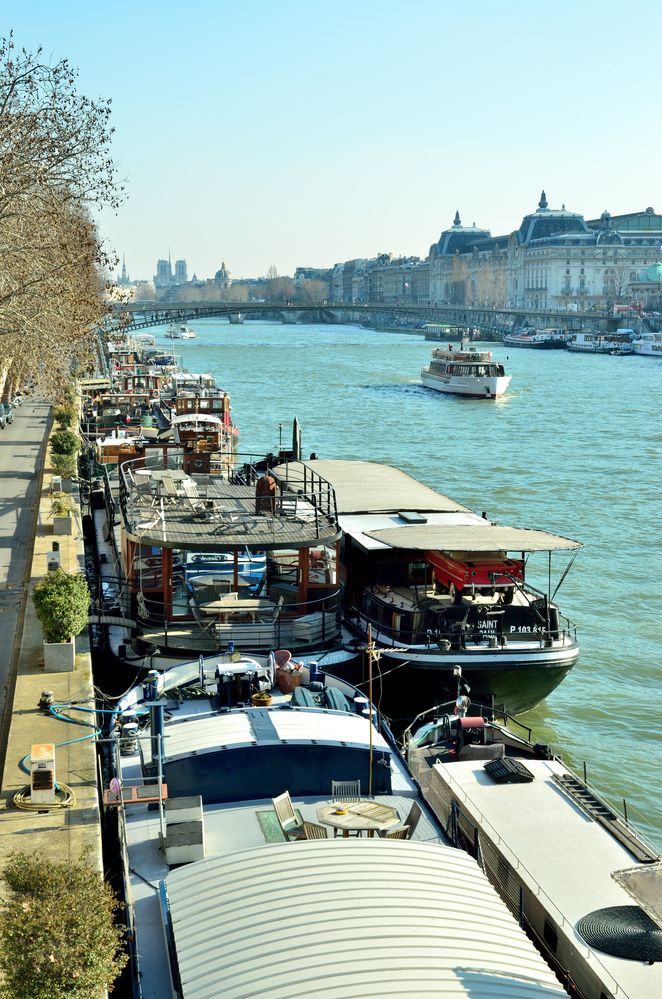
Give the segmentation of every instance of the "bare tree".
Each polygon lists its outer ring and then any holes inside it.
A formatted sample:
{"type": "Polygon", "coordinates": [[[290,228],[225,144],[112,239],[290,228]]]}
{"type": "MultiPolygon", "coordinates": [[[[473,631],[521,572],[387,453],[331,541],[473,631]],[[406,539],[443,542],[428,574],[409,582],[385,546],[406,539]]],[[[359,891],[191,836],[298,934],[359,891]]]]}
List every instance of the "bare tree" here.
{"type": "Polygon", "coordinates": [[[90,211],[105,206],[116,208],[123,196],[109,152],[112,133],[109,123],[110,101],[93,101],[76,91],[76,72],[65,59],[52,66],[42,60],[42,53],[17,49],[11,36],[0,41],[0,395],[7,395],[29,374],[48,392],[57,393],[60,386],[71,381],[72,372],[87,367],[93,355],[93,330],[106,313],[100,273],[113,262],[103,250],[90,211]]]}

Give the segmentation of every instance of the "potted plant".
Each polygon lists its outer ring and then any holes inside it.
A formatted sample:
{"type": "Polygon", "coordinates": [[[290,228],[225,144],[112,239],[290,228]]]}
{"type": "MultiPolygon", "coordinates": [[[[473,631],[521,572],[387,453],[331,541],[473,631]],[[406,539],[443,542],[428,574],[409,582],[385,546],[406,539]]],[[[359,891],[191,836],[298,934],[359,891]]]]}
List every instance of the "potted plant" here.
{"type": "Polygon", "coordinates": [[[259,691],[254,693],[251,698],[253,706],[260,707],[267,707],[272,705],[272,696],[270,691],[259,691]]]}
{"type": "Polygon", "coordinates": [[[52,495],[50,514],[53,520],[53,533],[59,535],[72,535],[72,524],[71,515],[75,509],[75,505],[71,495],[63,492],[57,492],[52,495]]]}
{"type": "Polygon", "coordinates": [[[37,616],[41,624],[44,637],[44,662],[46,671],[60,672],[73,670],[75,663],[75,637],[87,625],[90,599],[87,582],[84,574],[68,574],[60,568],[50,573],[34,587],[33,599],[37,616]]]}

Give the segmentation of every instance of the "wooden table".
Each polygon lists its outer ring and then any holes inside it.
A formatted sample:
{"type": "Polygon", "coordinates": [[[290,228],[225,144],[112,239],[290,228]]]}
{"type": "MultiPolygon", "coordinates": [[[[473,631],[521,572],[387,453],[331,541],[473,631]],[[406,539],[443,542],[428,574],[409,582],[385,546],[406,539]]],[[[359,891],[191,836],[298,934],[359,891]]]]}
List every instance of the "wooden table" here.
{"type": "Polygon", "coordinates": [[[199,604],[200,611],[206,615],[213,615],[218,616],[220,620],[225,619],[229,615],[248,615],[253,622],[260,614],[264,616],[273,615],[276,609],[276,604],[271,600],[264,598],[253,598],[241,599],[235,591],[224,595],[214,600],[199,604]]]}
{"type": "Polygon", "coordinates": [[[367,831],[368,837],[374,837],[375,831],[382,831],[398,825],[400,820],[397,811],[394,807],[372,800],[361,800],[356,802],[348,803],[341,807],[347,808],[346,814],[338,814],[337,811],[340,806],[336,803],[317,807],[317,813],[318,819],[321,823],[342,831],[344,837],[348,837],[351,831],[367,831]]]}

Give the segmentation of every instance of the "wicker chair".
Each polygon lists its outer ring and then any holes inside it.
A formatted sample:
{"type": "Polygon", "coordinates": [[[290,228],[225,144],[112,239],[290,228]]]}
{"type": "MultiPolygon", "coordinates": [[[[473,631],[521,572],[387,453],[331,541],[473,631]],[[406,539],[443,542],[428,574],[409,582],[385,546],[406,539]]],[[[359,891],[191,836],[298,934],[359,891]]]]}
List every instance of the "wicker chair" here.
{"type": "Polygon", "coordinates": [[[304,824],[300,823],[292,804],[289,792],[285,791],[280,795],[272,799],[272,804],[282,831],[286,840],[305,838],[304,824]]]}

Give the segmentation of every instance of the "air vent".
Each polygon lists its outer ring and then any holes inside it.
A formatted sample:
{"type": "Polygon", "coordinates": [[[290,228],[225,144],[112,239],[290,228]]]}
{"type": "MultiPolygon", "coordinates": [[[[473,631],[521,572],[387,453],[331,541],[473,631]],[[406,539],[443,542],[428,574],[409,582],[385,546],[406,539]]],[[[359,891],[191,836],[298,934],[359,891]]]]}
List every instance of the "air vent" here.
{"type": "Polygon", "coordinates": [[[496,783],[523,783],[534,781],[534,776],[528,768],[517,759],[509,758],[503,758],[490,761],[483,766],[485,770],[496,783]]]}
{"type": "Polygon", "coordinates": [[[412,511],[401,511],[396,515],[401,519],[410,524],[424,524],[428,522],[428,518],[420,513],[412,511]]]}

